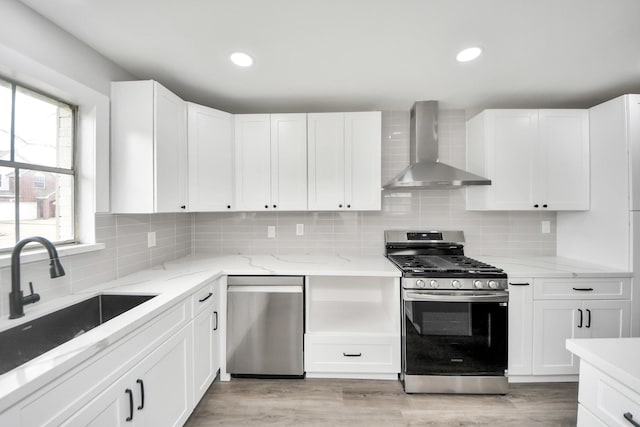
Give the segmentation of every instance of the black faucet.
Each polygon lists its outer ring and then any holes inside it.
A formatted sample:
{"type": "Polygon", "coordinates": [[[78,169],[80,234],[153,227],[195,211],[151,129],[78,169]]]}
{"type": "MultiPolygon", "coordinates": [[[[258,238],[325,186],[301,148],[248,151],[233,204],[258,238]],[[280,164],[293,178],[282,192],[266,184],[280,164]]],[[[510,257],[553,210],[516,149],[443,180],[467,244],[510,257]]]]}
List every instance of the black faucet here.
{"type": "Polygon", "coordinates": [[[31,294],[23,298],[20,280],[20,254],[25,245],[32,242],[38,242],[47,249],[50,260],[50,278],[57,278],[66,274],[59,260],[57,251],[53,244],[45,238],[37,236],[33,236],[24,239],[18,242],[15,246],[12,253],[11,269],[12,289],[9,295],[10,305],[10,320],[24,316],[24,305],[36,302],[40,300],[40,296],[33,292],[32,284],[30,283],[31,294]]]}

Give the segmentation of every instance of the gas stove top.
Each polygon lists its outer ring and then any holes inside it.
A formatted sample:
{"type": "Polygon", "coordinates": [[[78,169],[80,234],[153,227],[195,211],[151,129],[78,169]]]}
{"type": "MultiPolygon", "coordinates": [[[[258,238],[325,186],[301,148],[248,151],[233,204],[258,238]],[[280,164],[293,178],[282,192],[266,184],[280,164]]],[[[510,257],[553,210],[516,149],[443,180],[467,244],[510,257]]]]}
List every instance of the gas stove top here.
{"type": "Polygon", "coordinates": [[[388,257],[403,273],[403,277],[454,277],[471,278],[475,277],[496,278],[507,278],[503,270],[477,260],[461,255],[388,255],[388,257]]]}
{"type": "Polygon", "coordinates": [[[404,289],[424,288],[480,290],[506,289],[507,283],[507,274],[501,269],[464,255],[463,249],[464,235],[462,231],[394,231],[385,231],[385,238],[386,256],[391,261],[402,271],[402,283],[404,289]]]}

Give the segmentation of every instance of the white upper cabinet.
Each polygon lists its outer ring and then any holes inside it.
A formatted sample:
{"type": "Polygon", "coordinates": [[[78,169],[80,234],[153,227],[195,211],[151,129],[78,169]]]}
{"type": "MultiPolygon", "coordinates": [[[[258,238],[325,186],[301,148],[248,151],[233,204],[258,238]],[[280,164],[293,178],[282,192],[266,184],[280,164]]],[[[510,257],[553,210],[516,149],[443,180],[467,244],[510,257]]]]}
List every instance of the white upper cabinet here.
{"type": "Polygon", "coordinates": [[[113,213],[136,213],[179,212],[186,211],[187,194],[186,103],[181,99],[155,81],[132,81],[130,82],[113,82],[111,88],[111,207],[113,213]]]}
{"type": "Polygon", "coordinates": [[[307,210],[306,197],[307,180],[306,165],[306,114],[248,114],[235,116],[236,187],[236,196],[237,210],[252,211],[263,210],[307,210]]]}
{"type": "Polygon", "coordinates": [[[306,210],[307,206],[307,120],[306,113],[300,114],[271,114],[271,202],[280,210],[306,210]]]}
{"type": "Polygon", "coordinates": [[[357,112],[355,113],[324,113],[308,114],[308,134],[309,210],[381,210],[381,112],[357,112]]]}
{"type": "Polygon", "coordinates": [[[467,170],[492,180],[491,186],[475,186],[467,188],[467,210],[589,210],[589,131],[587,110],[515,110],[486,110],[467,122],[467,170]]]}
{"type": "Polygon", "coordinates": [[[188,144],[189,210],[195,212],[202,212],[229,211],[235,208],[234,203],[234,158],[233,135],[233,115],[228,113],[188,102],[188,144]]]}

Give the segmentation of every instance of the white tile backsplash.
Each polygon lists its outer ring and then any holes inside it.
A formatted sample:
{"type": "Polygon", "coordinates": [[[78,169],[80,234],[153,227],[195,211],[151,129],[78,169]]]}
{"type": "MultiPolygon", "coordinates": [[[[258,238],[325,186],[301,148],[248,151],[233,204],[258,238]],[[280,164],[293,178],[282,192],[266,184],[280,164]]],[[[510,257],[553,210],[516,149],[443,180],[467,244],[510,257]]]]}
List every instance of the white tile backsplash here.
{"type": "MultiPolygon", "coordinates": [[[[383,194],[382,212],[223,213],[199,213],[193,215],[193,252],[197,254],[257,254],[271,251],[277,254],[293,253],[319,255],[341,254],[346,255],[371,255],[384,253],[383,231],[387,229],[412,228],[451,228],[465,230],[467,253],[479,255],[555,255],[556,215],[552,212],[474,212],[465,210],[465,189],[459,190],[416,190],[383,194]],[[277,225],[277,238],[266,239],[266,226],[277,225]],[[551,221],[551,234],[542,234],[540,228],[541,220],[551,221]],[[295,236],[295,227],[297,223],[304,224],[305,236],[295,236]]],[[[409,111],[389,111],[382,114],[382,185],[405,168],[409,162],[409,111]]],[[[465,168],[465,110],[444,110],[439,113],[440,160],[453,166],[465,168]]]]}

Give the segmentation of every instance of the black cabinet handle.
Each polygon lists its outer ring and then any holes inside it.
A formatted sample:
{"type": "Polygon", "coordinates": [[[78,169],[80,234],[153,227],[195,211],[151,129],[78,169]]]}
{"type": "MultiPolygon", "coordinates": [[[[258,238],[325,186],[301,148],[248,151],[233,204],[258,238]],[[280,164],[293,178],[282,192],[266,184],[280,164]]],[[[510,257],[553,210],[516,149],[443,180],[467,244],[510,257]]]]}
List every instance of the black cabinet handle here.
{"type": "Polygon", "coordinates": [[[586,309],[587,315],[588,315],[587,319],[587,323],[586,328],[590,328],[591,324],[591,311],[590,309],[586,309]]]}
{"type": "Polygon", "coordinates": [[[227,205],[227,209],[231,209],[231,205],[227,205]]]}
{"type": "Polygon", "coordinates": [[[572,289],[575,291],[592,291],[595,289],[591,288],[579,288],[573,287],[572,289]]]}
{"type": "Polygon", "coordinates": [[[339,208],[342,208],[344,206],[341,204],[339,204],[339,208]]]}
{"type": "Polygon", "coordinates": [[[198,300],[200,303],[204,302],[209,299],[212,295],[212,292],[209,292],[207,296],[203,298],[198,300]]]}
{"type": "Polygon", "coordinates": [[[582,309],[578,309],[578,310],[580,317],[579,323],[577,327],[580,328],[582,328],[583,322],[583,313],[582,309]]]}
{"type": "Polygon", "coordinates": [[[351,208],[351,205],[349,204],[348,203],[347,208],[351,208]]]}
{"type": "Polygon", "coordinates": [[[526,282],[519,283],[515,283],[509,282],[508,285],[511,286],[528,286],[531,284],[526,282]]]}
{"type": "Polygon", "coordinates": [[[277,204],[276,206],[274,203],[273,208],[277,208],[277,204]]]}
{"type": "Polygon", "coordinates": [[[182,209],[186,209],[186,205],[183,205],[179,207],[182,209]]]}
{"type": "Polygon", "coordinates": [[[263,206],[266,208],[268,208],[268,205],[263,206]]]}
{"type": "Polygon", "coordinates": [[[129,395],[129,399],[130,413],[129,417],[127,417],[125,421],[129,422],[132,421],[133,417],[133,409],[134,411],[133,404],[133,393],[131,389],[127,388],[125,391],[125,393],[129,395]]]}
{"type": "Polygon", "coordinates": [[[358,357],[362,356],[362,353],[347,353],[343,352],[343,356],[348,357],[358,357]]]}
{"type": "Polygon", "coordinates": [[[539,206],[540,205],[536,204],[535,203],[534,208],[538,208],[539,206]]]}
{"type": "Polygon", "coordinates": [[[547,204],[543,204],[543,208],[547,208],[549,206],[547,204]]]}
{"type": "Polygon", "coordinates": [[[633,414],[629,413],[631,412],[627,412],[623,414],[624,418],[635,427],[640,427],[640,424],[633,420],[633,414]]]}
{"type": "Polygon", "coordinates": [[[216,311],[214,311],[215,321],[215,326],[213,330],[216,331],[218,330],[218,312],[216,311]]]}
{"type": "Polygon", "coordinates": [[[138,410],[142,410],[144,407],[144,384],[142,379],[137,379],[136,382],[137,383],[140,385],[141,399],[141,403],[137,408],[138,410]]]}

